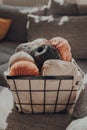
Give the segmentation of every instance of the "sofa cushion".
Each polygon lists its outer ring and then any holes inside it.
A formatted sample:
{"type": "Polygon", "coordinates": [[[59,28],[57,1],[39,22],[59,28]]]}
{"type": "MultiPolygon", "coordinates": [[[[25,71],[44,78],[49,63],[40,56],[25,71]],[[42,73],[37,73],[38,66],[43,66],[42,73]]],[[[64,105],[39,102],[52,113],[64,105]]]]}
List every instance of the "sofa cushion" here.
{"type": "Polygon", "coordinates": [[[78,14],[81,15],[87,15],[87,5],[78,5],[78,14]]]}
{"type": "Polygon", "coordinates": [[[14,7],[5,5],[0,5],[0,17],[4,18],[8,18],[12,19],[12,25],[9,30],[6,36],[6,39],[13,41],[23,42],[27,41],[27,31],[26,27],[27,23],[27,14],[26,13],[22,13],[20,12],[18,7],[14,7]]]}
{"type": "Polygon", "coordinates": [[[69,15],[74,16],[83,15],[87,15],[87,5],[80,5],[75,3],[71,3],[68,1],[69,2],[65,1],[64,4],[61,5],[61,2],[60,4],[57,2],[53,0],[51,2],[50,8],[47,9],[47,15],[61,16],[68,15],[66,16],[71,16],[69,15]]]}
{"type": "Polygon", "coordinates": [[[74,58],[87,59],[87,44],[86,46],[87,40],[87,16],[81,16],[79,17],[75,16],[63,17],[53,18],[52,16],[50,20],[49,18],[51,17],[46,18],[46,16],[42,18],[43,17],[33,17],[35,16],[31,17],[31,15],[29,19],[30,23],[30,24],[28,32],[28,41],[31,41],[41,37],[43,38],[52,39],[54,37],[60,36],[68,40],[71,46],[72,50],[72,54],[74,58]],[[64,19],[66,20],[64,23],[64,19]],[[42,19],[44,18],[44,20],[42,19]]]}
{"type": "Polygon", "coordinates": [[[72,15],[77,15],[78,13],[78,9],[76,4],[70,4],[66,3],[68,4],[65,3],[62,5],[57,2],[53,0],[51,2],[50,8],[48,8],[47,13],[47,15],[51,15],[58,16],[69,15],[67,16],[72,15]]]}
{"type": "Polygon", "coordinates": [[[0,40],[4,39],[4,38],[6,35],[8,31],[12,21],[11,19],[6,19],[0,18],[0,40]]]}

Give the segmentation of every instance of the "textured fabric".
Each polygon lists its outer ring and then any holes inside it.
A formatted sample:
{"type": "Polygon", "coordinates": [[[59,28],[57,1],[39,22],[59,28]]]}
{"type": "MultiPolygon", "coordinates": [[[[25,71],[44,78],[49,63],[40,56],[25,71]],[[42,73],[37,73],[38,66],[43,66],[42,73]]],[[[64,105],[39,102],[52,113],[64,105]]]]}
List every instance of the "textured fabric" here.
{"type": "Polygon", "coordinates": [[[6,39],[13,41],[22,42],[26,42],[27,40],[27,31],[26,27],[27,23],[27,15],[28,14],[19,12],[19,8],[14,7],[6,5],[0,5],[0,17],[4,18],[8,18],[12,19],[12,25],[8,32],[7,36],[6,34],[6,39]]]}
{"type": "Polygon", "coordinates": [[[76,129],[83,130],[87,130],[87,117],[86,117],[72,121],[66,129],[67,130],[78,130],[76,129]]]}
{"type": "Polygon", "coordinates": [[[34,76],[35,76],[39,75],[39,71],[37,67],[33,62],[24,60],[20,60],[20,61],[15,62],[11,67],[9,71],[9,75],[12,76],[31,76],[29,75],[34,76]]]}
{"type": "Polygon", "coordinates": [[[63,38],[59,37],[54,37],[54,38],[50,40],[51,44],[52,45],[56,48],[60,55],[62,60],[67,61],[71,61],[72,57],[71,50],[71,48],[67,40],[63,38]]]}
{"type": "Polygon", "coordinates": [[[6,19],[0,18],[0,40],[4,39],[10,27],[12,20],[10,19],[6,19]]]}
{"type": "Polygon", "coordinates": [[[39,69],[40,71],[41,69],[43,64],[46,60],[51,59],[60,59],[60,56],[58,52],[55,47],[54,47],[51,45],[42,45],[40,46],[35,49],[30,53],[31,55],[34,59],[36,64],[39,69]]]}
{"type": "Polygon", "coordinates": [[[73,62],[69,62],[60,60],[48,60],[44,62],[42,69],[42,74],[43,76],[48,75],[56,75],[54,76],[63,75],[73,75],[74,77],[73,86],[76,87],[78,86],[76,84],[78,80],[79,82],[80,83],[82,79],[82,75],[78,70],[78,69],[74,63],[73,62]]]}
{"type": "Polygon", "coordinates": [[[34,63],[34,60],[32,56],[23,51],[21,51],[12,55],[9,61],[9,65],[11,66],[12,65],[16,62],[22,60],[26,61],[24,60],[29,61],[34,63]]]}

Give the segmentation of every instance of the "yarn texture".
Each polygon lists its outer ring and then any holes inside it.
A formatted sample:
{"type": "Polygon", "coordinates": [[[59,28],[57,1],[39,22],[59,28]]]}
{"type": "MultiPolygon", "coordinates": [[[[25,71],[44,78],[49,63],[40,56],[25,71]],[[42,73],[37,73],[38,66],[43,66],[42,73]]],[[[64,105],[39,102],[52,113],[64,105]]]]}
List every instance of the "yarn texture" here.
{"type": "Polygon", "coordinates": [[[32,52],[31,54],[34,59],[36,64],[39,69],[41,69],[42,66],[44,62],[45,61],[49,59],[59,59],[60,57],[56,49],[54,49],[56,48],[51,45],[42,45],[38,47],[33,51],[32,52]]]}
{"type": "Polygon", "coordinates": [[[11,76],[35,76],[39,75],[39,71],[36,65],[33,63],[29,61],[19,61],[17,62],[16,62],[11,66],[9,74],[11,76]]]}
{"type": "Polygon", "coordinates": [[[50,40],[50,44],[54,46],[58,51],[62,59],[62,60],[67,61],[71,61],[72,57],[71,50],[71,48],[67,40],[63,38],[59,37],[56,37],[50,40]]]}
{"type": "Polygon", "coordinates": [[[19,51],[21,52],[18,52],[12,55],[9,61],[9,65],[11,66],[16,62],[21,60],[26,61],[24,60],[29,61],[30,61],[34,63],[34,60],[32,56],[23,51],[19,51]]]}

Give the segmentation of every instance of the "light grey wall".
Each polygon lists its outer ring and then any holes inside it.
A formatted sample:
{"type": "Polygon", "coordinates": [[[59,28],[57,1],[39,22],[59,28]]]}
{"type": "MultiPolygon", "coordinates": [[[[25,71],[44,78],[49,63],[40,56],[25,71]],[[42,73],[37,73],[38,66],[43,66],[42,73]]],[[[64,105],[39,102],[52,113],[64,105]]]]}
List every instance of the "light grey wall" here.
{"type": "Polygon", "coordinates": [[[87,0],[76,0],[78,4],[82,4],[82,5],[86,4],[87,6],[87,0]]]}
{"type": "Polygon", "coordinates": [[[39,6],[49,3],[47,2],[50,0],[3,0],[4,5],[5,4],[17,6],[36,6],[34,5],[39,6]]]}
{"type": "MultiPolygon", "coordinates": [[[[8,5],[14,5],[14,6],[35,6],[36,5],[36,6],[38,5],[38,6],[40,6],[48,3],[49,0],[0,0],[0,4],[4,3],[4,4],[8,4],[8,5]]],[[[86,4],[87,5],[87,0],[64,0],[65,1],[69,3],[77,3],[77,4],[82,5],[86,4]]],[[[61,0],[58,0],[58,1],[61,1],[61,0]]],[[[57,1],[57,0],[56,0],[57,1]]],[[[63,0],[62,0],[63,1],[63,0]]]]}
{"type": "Polygon", "coordinates": [[[3,0],[0,0],[0,4],[3,4],[3,0]]]}
{"type": "Polygon", "coordinates": [[[64,0],[67,1],[69,3],[77,3],[79,5],[87,5],[87,0],[64,0]]]}

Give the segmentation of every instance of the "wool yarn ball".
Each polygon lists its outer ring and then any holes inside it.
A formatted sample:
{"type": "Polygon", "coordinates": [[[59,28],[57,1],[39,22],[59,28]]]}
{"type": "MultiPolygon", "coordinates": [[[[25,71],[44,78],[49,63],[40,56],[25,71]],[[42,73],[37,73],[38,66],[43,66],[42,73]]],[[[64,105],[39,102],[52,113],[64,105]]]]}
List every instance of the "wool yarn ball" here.
{"type": "Polygon", "coordinates": [[[13,64],[10,69],[9,75],[12,76],[35,76],[39,75],[39,71],[37,67],[33,62],[28,61],[24,61],[20,60],[22,61],[18,61],[13,64]]]}
{"type": "Polygon", "coordinates": [[[71,50],[71,48],[67,40],[61,37],[56,37],[50,40],[50,44],[54,46],[58,51],[62,59],[62,60],[67,61],[71,61],[72,57],[71,50]]]}
{"type": "Polygon", "coordinates": [[[37,66],[39,69],[40,70],[44,62],[45,61],[49,59],[60,59],[60,57],[56,49],[51,45],[42,45],[38,47],[33,51],[32,52],[31,54],[35,61],[37,66]]]}
{"type": "Polygon", "coordinates": [[[34,63],[34,60],[32,56],[23,51],[19,51],[21,52],[18,52],[12,55],[9,61],[9,65],[11,66],[16,62],[21,60],[26,61],[24,60],[29,61],[34,63]]]}

